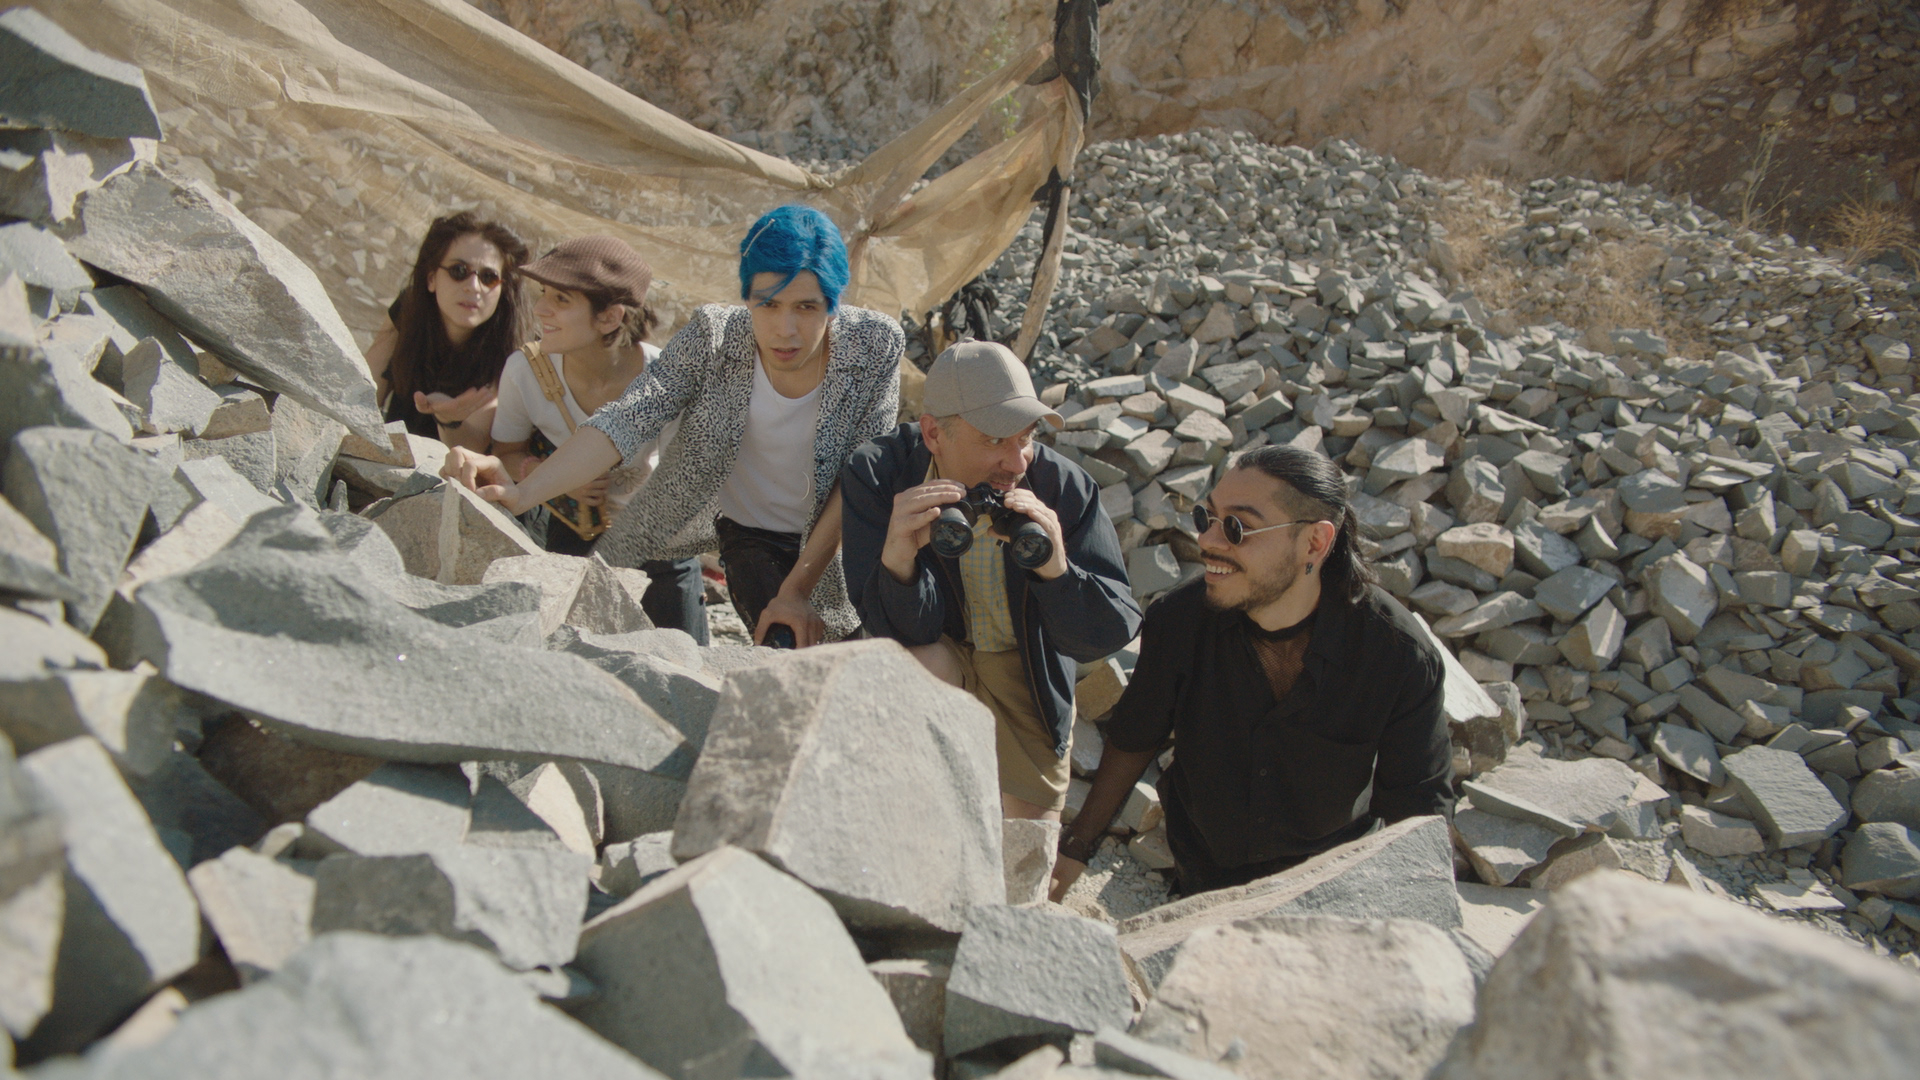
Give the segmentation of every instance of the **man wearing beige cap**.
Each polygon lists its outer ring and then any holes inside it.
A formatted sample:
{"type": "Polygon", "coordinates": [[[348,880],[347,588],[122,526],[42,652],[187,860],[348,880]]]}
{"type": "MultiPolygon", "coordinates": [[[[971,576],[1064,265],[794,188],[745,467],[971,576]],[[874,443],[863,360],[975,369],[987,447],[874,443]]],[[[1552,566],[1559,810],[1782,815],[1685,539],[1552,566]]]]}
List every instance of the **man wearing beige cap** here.
{"type": "Polygon", "coordinates": [[[1034,438],[1042,420],[1060,426],[1060,416],[1038,399],[1024,365],[1001,344],[967,341],[945,350],[927,374],[922,417],[857,448],[840,475],[844,504],[843,559],[851,598],[869,634],[897,639],[938,676],[973,693],[994,713],[1005,816],[1059,819],[1067,792],[1076,662],[1100,659],[1129,643],[1142,617],[1127,580],[1118,539],[1091,476],[1034,438]]]}

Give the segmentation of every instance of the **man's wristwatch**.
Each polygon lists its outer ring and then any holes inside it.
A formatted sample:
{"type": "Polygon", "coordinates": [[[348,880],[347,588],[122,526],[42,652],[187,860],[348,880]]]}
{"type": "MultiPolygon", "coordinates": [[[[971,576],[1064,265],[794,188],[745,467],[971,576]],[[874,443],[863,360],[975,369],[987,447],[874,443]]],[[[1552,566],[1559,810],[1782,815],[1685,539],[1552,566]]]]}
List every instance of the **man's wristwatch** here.
{"type": "Polygon", "coordinates": [[[1057,849],[1058,855],[1084,864],[1090,863],[1097,852],[1100,839],[1097,835],[1090,840],[1080,841],[1069,832],[1063,834],[1057,849]]]}

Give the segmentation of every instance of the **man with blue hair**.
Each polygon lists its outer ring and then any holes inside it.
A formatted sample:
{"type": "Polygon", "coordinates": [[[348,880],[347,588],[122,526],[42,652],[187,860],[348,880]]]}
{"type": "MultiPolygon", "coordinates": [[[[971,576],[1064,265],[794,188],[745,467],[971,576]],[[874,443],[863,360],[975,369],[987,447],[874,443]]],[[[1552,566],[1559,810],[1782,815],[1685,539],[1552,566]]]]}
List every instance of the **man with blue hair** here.
{"type": "Polygon", "coordinates": [[[779,625],[788,628],[797,647],[846,637],[859,627],[840,569],[841,501],[836,480],[855,447],[893,427],[898,409],[898,368],[906,339],[896,320],[883,314],[838,304],[850,273],[841,232],[824,213],[792,204],[764,214],[748,231],[740,246],[741,306],[702,305],[621,397],[601,408],[552,456],[516,484],[495,458],[464,452],[450,455],[444,472],[516,514],[594,479],[651,443],[672,420],[679,424],[652,475],[593,549],[615,565],[685,557],[718,547],[733,604],[759,644],[779,625]]]}

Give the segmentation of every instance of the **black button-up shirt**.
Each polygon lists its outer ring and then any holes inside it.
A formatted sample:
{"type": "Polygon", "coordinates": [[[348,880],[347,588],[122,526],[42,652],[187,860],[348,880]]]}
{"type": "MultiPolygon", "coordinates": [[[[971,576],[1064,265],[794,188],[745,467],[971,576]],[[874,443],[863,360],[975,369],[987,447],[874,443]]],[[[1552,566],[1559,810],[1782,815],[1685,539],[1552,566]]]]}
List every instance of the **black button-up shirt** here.
{"type": "Polygon", "coordinates": [[[1229,867],[1318,853],[1381,822],[1428,814],[1452,814],[1450,737],[1442,711],[1444,666],[1407,610],[1377,587],[1354,605],[1328,592],[1321,600],[1301,673],[1284,700],[1276,703],[1251,641],[1258,628],[1240,611],[1212,611],[1204,602],[1204,580],[1197,580],[1164,596],[1146,612],[1139,664],[1104,733],[1109,744],[1128,752],[1157,750],[1173,735],[1176,759],[1160,780],[1161,797],[1185,816],[1216,866],[1229,867]]]}

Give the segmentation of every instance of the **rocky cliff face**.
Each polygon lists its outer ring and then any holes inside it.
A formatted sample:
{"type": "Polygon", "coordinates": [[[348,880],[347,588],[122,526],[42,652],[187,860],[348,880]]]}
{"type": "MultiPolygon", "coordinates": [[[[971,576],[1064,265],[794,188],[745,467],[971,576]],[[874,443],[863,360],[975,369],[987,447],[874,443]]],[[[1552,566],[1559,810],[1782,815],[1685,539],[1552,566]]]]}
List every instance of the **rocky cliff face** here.
{"type": "Polygon", "coordinates": [[[797,148],[835,158],[870,149],[919,120],[962,88],[1010,58],[1015,49],[1051,32],[1051,5],[1021,0],[558,0],[472,0],[475,6],[649,101],[710,130],[776,151],[797,148]]]}
{"type": "MultiPolygon", "coordinates": [[[[1835,204],[1850,198],[1914,208],[1920,98],[1920,19],[1911,5],[1880,0],[1550,0],[1117,0],[1102,13],[1105,88],[1096,108],[1092,137],[1126,139],[1214,126],[1308,146],[1330,137],[1350,139],[1429,171],[1459,175],[1481,171],[1517,179],[1567,174],[1645,182],[1691,193],[1721,212],[1766,212],[1799,235],[1822,231],[1835,204]]],[[[704,127],[773,149],[837,156],[874,146],[919,118],[1013,49],[1051,32],[1052,0],[891,0],[876,4],[828,0],[472,0],[479,6],[591,69],[704,127]]]]}

